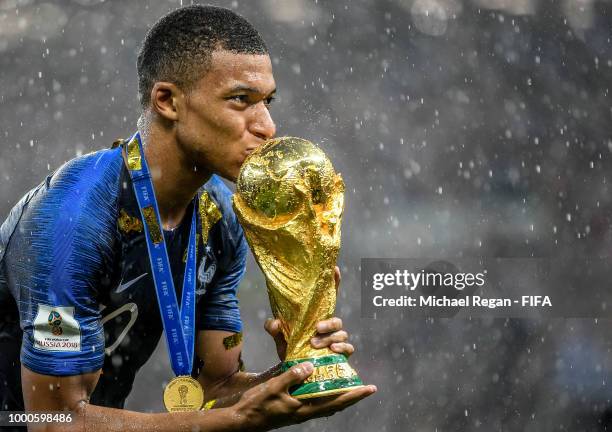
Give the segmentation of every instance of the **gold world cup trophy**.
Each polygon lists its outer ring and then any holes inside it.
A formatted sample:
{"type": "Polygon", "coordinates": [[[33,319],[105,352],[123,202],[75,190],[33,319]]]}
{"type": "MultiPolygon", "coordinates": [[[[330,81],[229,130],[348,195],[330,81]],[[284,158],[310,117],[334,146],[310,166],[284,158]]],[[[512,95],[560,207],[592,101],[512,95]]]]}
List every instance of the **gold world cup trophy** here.
{"type": "Polygon", "coordinates": [[[256,260],[265,276],[272,313],[281,321],[281,329],[287,343],[286,357],[282,365],[283,372],[299,362],[310,361],[314,366],[314,372],[303,384],[289,390],[292,396],[303,399],[342,393],[364,385],[355,371],[348,363],[346,356],[335,353],[328,348],[313,349],[309,341],[316,333],[315,323],[332,317],[336,303],[334,269],[340,246],[340,226],[344,203],[344,183],[323,151],[306,139],[283,137],[268,141],[249,156],[241,168],[234,197],[234,208],[256,260]]]}

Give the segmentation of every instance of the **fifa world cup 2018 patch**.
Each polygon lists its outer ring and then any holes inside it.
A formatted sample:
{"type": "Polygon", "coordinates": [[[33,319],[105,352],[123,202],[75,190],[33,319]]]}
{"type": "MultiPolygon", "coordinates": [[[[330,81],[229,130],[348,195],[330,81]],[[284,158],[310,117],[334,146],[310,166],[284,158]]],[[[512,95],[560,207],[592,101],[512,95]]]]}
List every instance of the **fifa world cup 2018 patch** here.
{"type": "Polygon", "coordinates": [[[74,307],[62,306],[54,306],[43,304],[38,304],[38,310],[33,324],[34,332],[34,348],[47,351],[55,351],[76,352],[81,351],[81,332],[80,325],[74,317],[74,307]]]}

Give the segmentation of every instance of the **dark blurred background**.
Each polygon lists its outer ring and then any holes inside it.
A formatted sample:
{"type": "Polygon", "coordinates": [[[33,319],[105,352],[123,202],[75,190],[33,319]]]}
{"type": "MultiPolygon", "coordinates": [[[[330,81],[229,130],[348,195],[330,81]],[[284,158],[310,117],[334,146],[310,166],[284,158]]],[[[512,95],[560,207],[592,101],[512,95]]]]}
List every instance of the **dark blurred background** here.
{"type": "MultiPolygon", "coordinates": [[[[429,319],[379,317],[375,320],[360,318],[360,257],[441,258],[489,256],[522,257],[611,257],[612,106],[609,95],[612,75],[612,2],[587,0],[337,0],[214,1],[239,12],[253,22],[269,44],[280,96],[271,110],[281,135],[301,136],[320,143],[344,177],[348,189],[341,256],[343,284],[337,308],[358,350],[351,361],[366,381],[378,385],[378,394],[331,418],[308,422],[288,430],[423,431],[612,431],[612,337],[609,320],[429,319]]],[[[4,218],[20,196],[68,159],[104,147],[134,131],[138,114],[135,55],[147,28],[163,14],[180,5],[179,1],[0,0],[0,217],[4,218]]],[[[249,370],[262,370],[277,362],[273,345],[262,326],[270,312],[263,278],[252,259],[240,293],[246,337],[244,359],[249,370]]],[[[162,411],[161,391],[171,372],[163,341],[138,377],[127,407],[137,410],[162,411]]]]}

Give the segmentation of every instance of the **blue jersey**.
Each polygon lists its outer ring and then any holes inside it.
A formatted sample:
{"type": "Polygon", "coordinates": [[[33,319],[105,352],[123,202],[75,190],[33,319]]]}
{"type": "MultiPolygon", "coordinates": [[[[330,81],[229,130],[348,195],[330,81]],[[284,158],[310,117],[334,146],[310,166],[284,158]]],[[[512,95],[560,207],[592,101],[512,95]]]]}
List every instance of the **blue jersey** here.
{"type": "MultiPolygon", "coordinates": [[[[101,151],[71,160],[25,196],[12,210],[0,230],[0,333],[0,340],[21,337],[21,363],[30,370],[47,375],[75,375],[102,369],[103,373],[91,399],[93,404],[121,407],[130,391],[136,373],[155,349],[163,330],[154,284],[152,278],[142,221],[129,174],[124,164],[120,147],[101,151]]],[[[213,176],[198,193],[207,193],[223,215],[209,230],[207,243],[197,242],[196,328],[241,332],[241,323],[237,297],[237,287],[244,273],[247,247],[242,230],[232,209],[230,191],[217,176],[213,176]]],[[[191,218],[187,217],[179,227],[164,233],[177,296],[180,300],[191,218]]],[[[185,215],[193,214],[190,206],[185,215]]],[[[203,229],[198,220],[198,233],[203,229]]]]}

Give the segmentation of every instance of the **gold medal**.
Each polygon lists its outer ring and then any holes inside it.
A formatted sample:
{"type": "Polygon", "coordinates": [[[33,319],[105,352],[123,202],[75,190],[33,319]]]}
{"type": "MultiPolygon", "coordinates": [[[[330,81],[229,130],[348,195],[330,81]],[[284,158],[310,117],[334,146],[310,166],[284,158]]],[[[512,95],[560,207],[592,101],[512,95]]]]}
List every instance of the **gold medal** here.
{"type": "Polygon", "coordinates": [[[171,380],[164,390],[163,398],[166,409],[170,412],[198,411],[202,408],[204,401],[204,393],[202,388],[198,381],[189,376],[178,376],[171,380]]]}

